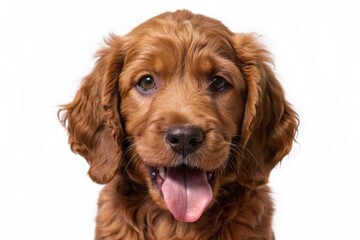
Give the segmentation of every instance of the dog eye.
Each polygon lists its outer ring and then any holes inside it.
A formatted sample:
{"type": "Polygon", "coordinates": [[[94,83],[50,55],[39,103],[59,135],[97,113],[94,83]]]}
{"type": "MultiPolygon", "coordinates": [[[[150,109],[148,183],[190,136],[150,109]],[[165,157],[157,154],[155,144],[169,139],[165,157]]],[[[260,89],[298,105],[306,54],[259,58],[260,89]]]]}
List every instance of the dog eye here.
{"type": "Polygon", "coordinates": [[[210,85],[210,89],[212,92],[216,92],[223,91],[228,87],[229,83],[222,77],[217,75],[211,80],[210,85]]]}
{"type": "Polygon", "coordinates": [[[137,86],[139,90],[146,93],[151,91],[156,88],[155,80],[154,80],[152,76],[148,75],[143,77],[142,77],[138,83],[137,86]]]}

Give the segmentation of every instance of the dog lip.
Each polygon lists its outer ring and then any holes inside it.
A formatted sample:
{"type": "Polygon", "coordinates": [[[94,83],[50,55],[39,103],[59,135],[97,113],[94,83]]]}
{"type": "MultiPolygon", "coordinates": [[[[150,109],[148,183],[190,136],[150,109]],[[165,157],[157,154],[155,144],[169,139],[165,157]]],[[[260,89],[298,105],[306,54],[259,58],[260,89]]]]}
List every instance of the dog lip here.
{"type": "MultiPolygon", "coordinates": [[[[156,184],[160,191],[161,189],[162,184],[166,178],[167,174],[167,168],[169,167],[150,167],[150,176],[153,182],[156,183],[156,184]]],[[[206,171],[207,180],[211,186],[214,181],[215,177],[215,170],[211,171],[206,171]]],[[[181,167],[182,165],[181,166],[177,166],[177,167],[181,167]]]]}
{"type": "Polygon", "coordinates": [[[162,185],[164,182],[166,177],[165,168],[163,167],[160,168],[156,167],[151,167],[150,169],[150,173],[151,179],[154,185],[161,191],[162,185]]]}
{"type": "Polygon", "coordinates": [[[215,172],[213,171],[208,171],[206,172],[208,183],[209,181],[210,185],[212,184],[215,177],[215,172]]]}

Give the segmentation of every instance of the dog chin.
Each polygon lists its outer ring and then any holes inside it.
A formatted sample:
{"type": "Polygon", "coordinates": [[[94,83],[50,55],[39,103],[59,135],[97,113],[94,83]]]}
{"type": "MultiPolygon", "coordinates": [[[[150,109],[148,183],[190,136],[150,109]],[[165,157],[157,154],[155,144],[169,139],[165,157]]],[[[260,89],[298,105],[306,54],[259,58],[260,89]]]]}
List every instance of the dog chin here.
{"type": "Polygon", "coordinates": [[[215,171],[207,171],[197,168],[193,168],[184,164],[176,167],[168,166],[170,167],[150,167],[150,175],[153,185],[160,193],[167,208],[176,220],[184,222],[194,222],[199,219],[213,198],[213,193],[212,186],[216,179],[215,171]]]}

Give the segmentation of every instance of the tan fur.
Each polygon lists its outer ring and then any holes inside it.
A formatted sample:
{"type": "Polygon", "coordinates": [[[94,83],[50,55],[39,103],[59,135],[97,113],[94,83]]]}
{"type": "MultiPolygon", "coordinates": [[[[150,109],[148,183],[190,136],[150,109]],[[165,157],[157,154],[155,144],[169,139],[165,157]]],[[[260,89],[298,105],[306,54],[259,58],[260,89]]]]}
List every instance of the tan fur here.
{"type": "Polygon", "coordinates": [[[297,115],[285,99],[283,91],[271,68],[271,57],[253,34],[234,34],[218,21],[201,15],[195,15],[187,11],[179,11],[160,15],[138,26],[126,36],[111,36],[107,42],[107,47],[99,51],[97,64],[94,69],[85,79],[74,100],[62,108],[62,122],[68,129],[70,145],[73,151],[83,156],[90,164],[89,176],[96,182],[106,184],[100,195],[95,239],[168,240],[175,239],[211,240],[218,239],[274,239],[271,227],[273,208],[267,184],[271,169],[290,151],[298,123],[297,115]],[[199,220],[193,223],[178,222],[167,209],[161,194],[150,179],[150,166],[175,166],[180,161],[185,161],[188,166],[214,172],[216,177],[212,185],[213,199],[199,220]],[[174,153],[164,141],[166,129],[175,125],[192,125],[201,127],[206,135],[201,147],[184,160],[174,153]],[[143,94],[135,87],[140,79],[147,75],[154,76],[157,88],[150,94],[143,94]],[[215,75],[223,76],[231,86],[222,92],[209,92],[210,82],[215,75]]]}

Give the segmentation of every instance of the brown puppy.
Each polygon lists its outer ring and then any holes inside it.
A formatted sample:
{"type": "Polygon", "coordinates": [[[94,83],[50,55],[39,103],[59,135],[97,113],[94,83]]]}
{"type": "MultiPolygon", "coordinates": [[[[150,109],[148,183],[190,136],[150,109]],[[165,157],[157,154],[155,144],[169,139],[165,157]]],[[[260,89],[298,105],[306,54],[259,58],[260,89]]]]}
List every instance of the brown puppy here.
{"type": "Polygon", "coordinates": [[[298,125],[298,117],[284,97],[284,93],[270,66],[271,60],[268,53],[252,34],[234,34],[218,21],[201,15],[195,15],[188,11],[179,11],[160,15],[140,25],[124,37],[111,36],[106,47],[98,52],[98,60],[94,69],[84,80],[74,100],[62,108],[62,121],[68,130],[71,149],[85,158],[90,165],[89,175],[95,182],[106,184],[100,196],[95,239],[165,240],[176,239],[226,239],[274,239],[271,227],[273,208],[267,183],[270,171],[290,150],[298,125]]]}

